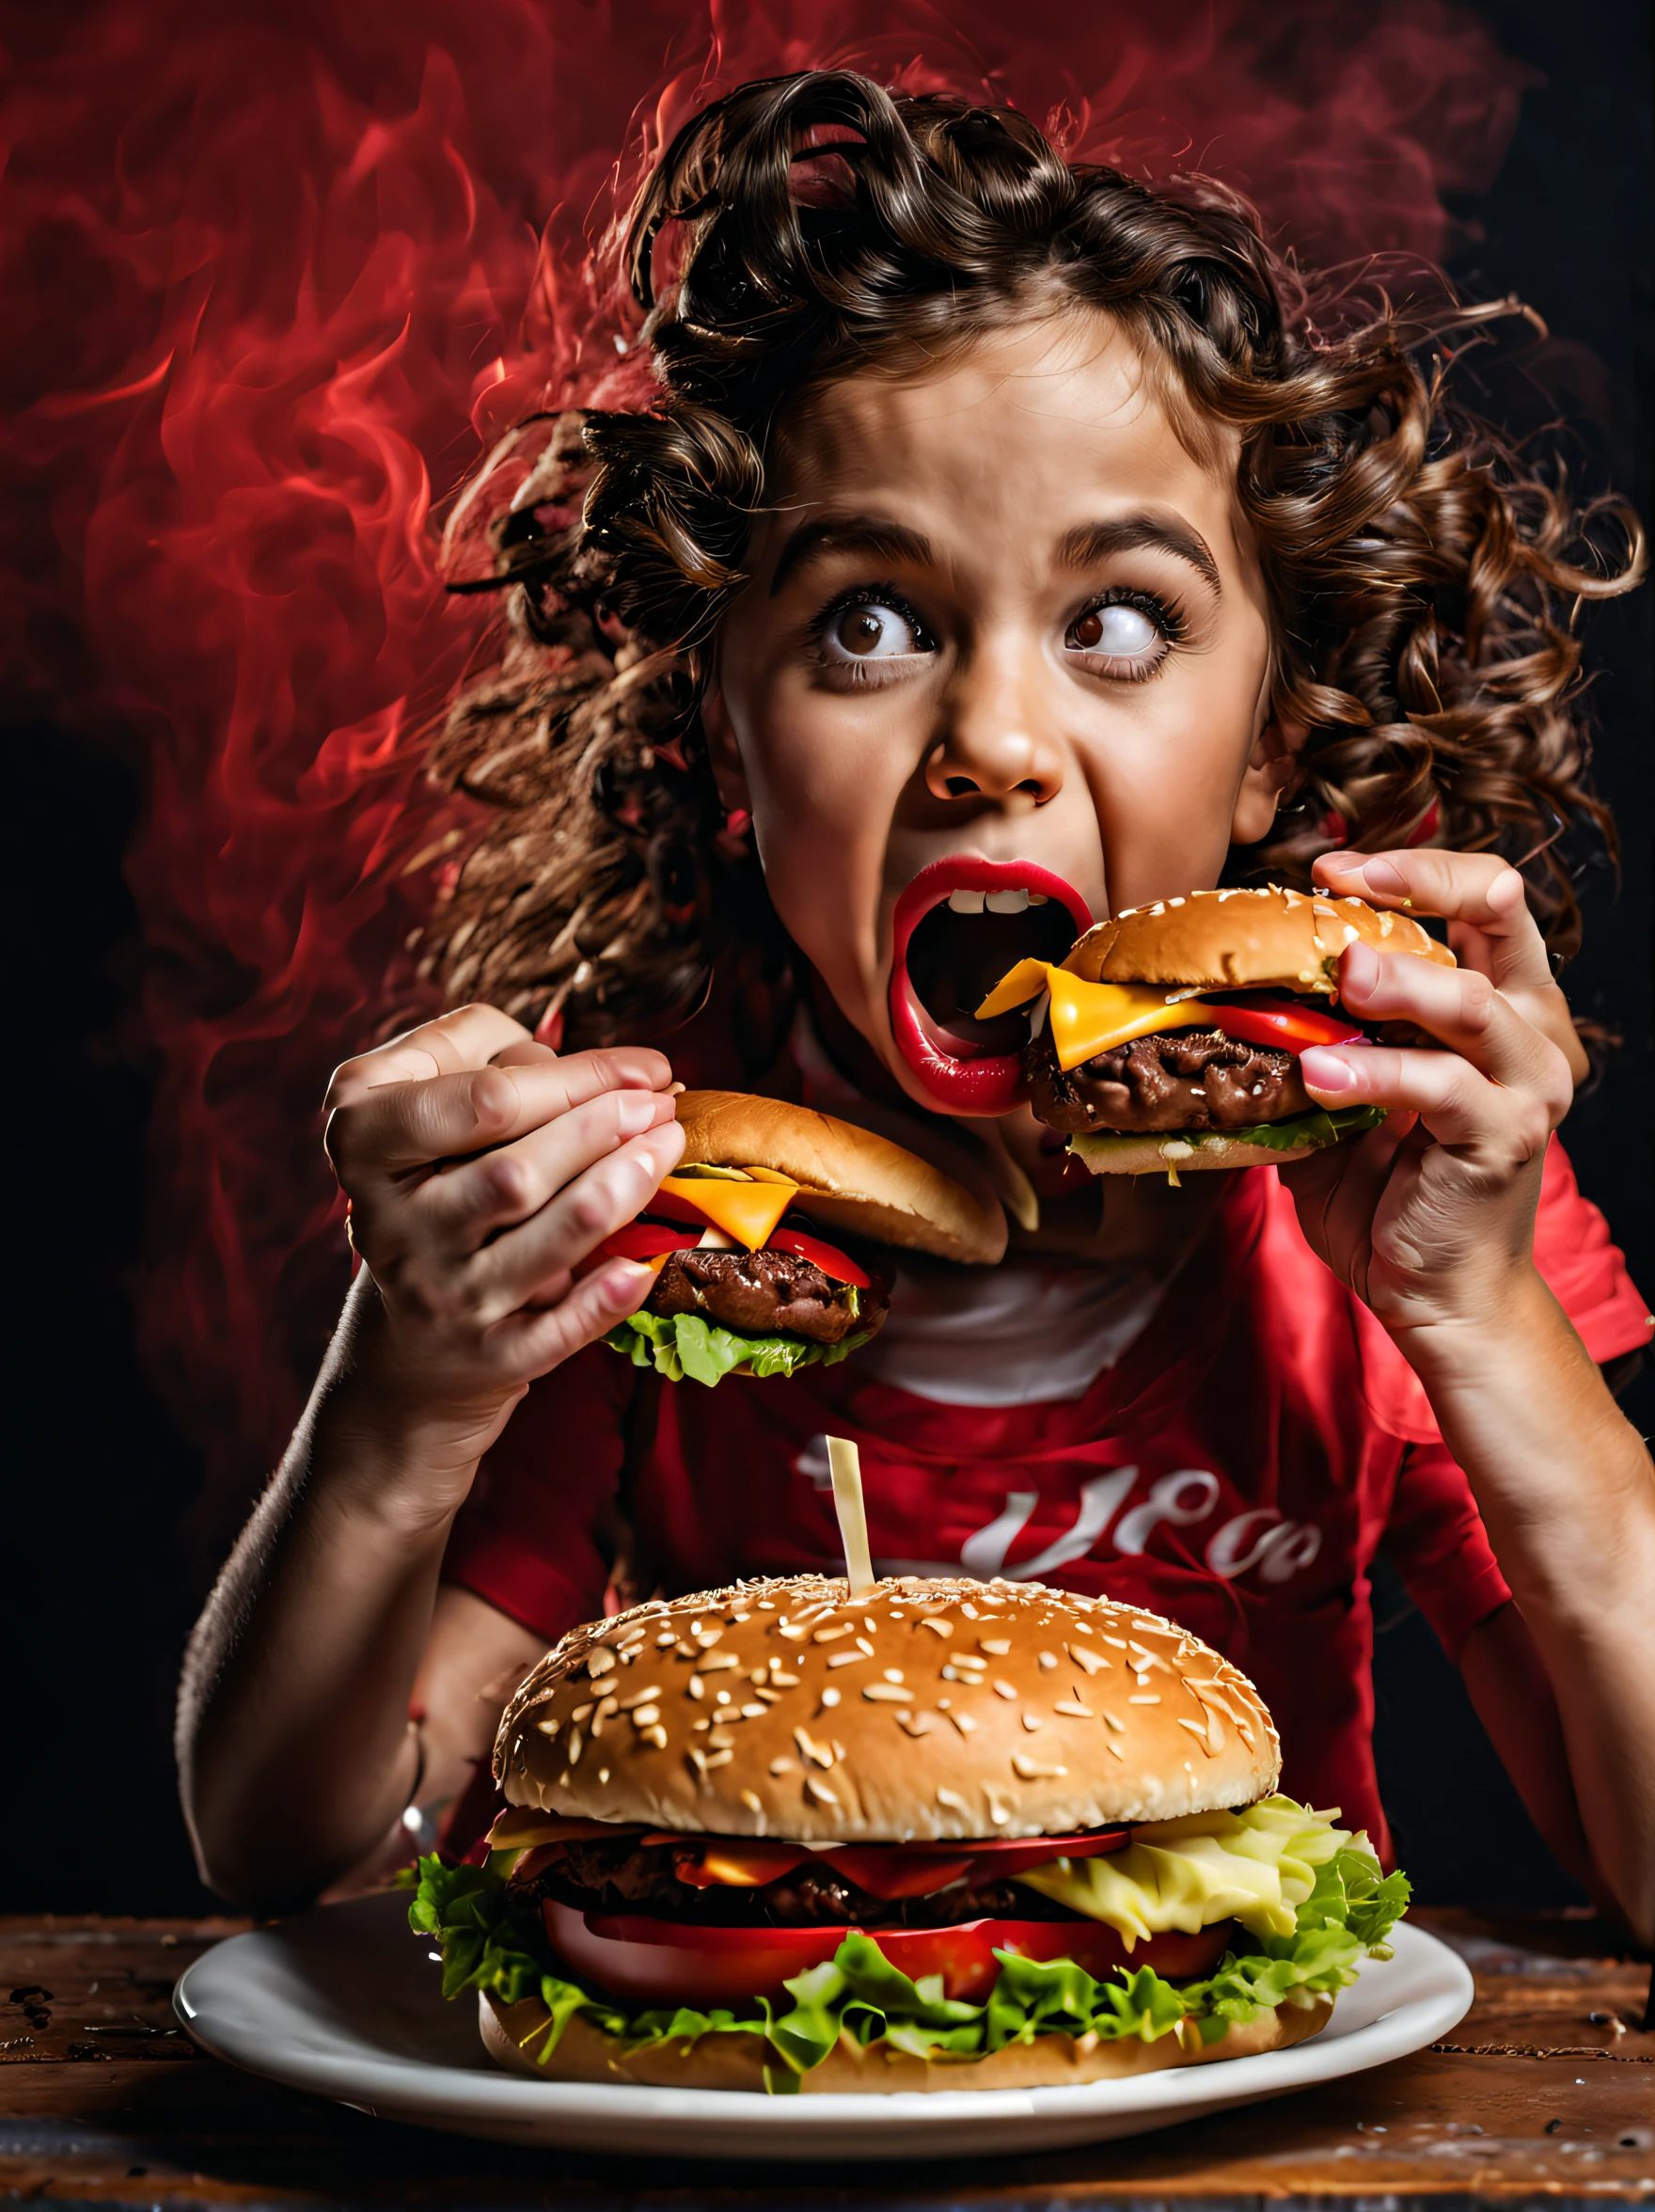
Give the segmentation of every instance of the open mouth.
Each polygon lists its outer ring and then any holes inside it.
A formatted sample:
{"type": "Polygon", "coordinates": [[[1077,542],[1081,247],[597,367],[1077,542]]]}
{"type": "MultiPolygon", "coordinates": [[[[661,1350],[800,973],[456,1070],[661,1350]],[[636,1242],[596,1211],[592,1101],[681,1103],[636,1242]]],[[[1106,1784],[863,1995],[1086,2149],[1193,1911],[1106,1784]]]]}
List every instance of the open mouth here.
{"type": "Polygon", "coordinates": [[[1085,900],[1064,879],[1031,862],[997,862],[964,855],[935,861],[916,875],[895,904],[890,1006],[895,1042],[935,1108],[954,1114],[986,1116],[1009,1113],[1017,1102],[1021,1081],[1021,1050],[1029,1030],[1026,1011],[980,1021],[973,1012],[996,983],[1022,957],[1059,961],[1094,920],[1085,900]]]}

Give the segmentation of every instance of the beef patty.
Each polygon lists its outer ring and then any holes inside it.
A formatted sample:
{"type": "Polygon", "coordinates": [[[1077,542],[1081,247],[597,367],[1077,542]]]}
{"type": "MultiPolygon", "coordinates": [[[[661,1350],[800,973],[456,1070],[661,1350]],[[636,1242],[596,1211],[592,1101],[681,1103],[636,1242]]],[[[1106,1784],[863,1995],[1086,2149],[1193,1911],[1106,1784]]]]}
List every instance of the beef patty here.
{"type": "Polygon", "coordinates": [[[586,1912],[642,1911],[702,1925],[775,1926],[948,1927],[984,1917],[1062,1922],[1084,1916],[1005,1879],[970,1888],[959,1885],[924,1897],[879,1901],[821,1862],[807,1861],[771,1884],[751,1888],[716,1885],[699,1888],[677,1878],[673,1845],[640,1845],[631,1837],[572,1843],[557,1862],[523,1887],[535,1898],[548,1895],[586,1912]]]}
{"type": "Polygon", "coordinates": [[[890,1307],[887,1288],[878,1278],[855,1295],[812,1262],[791,1254],[765,1249],[753,1252],[706,1248],[674,1253],[662,1268],[645,1309],[663,1318],[695,1313],[740,1334],[749,1335],[790,1335],[816,1344],[836,1345],[854,1333],[873,1334],[882,1323],[890,1307]]]}
{"type": "Polygon", "coordinates": [[[1138,1038],[1098,1054],[1067,1073],[1059,1067],[1049,1028],[1028,1046],[1025,1060],[1034,1114],[1045,1125],[1068,1133],[1224,1130],[1289,1118],[1311,1109],[1295,1056],[1285,1051],[1245,1043],[1215,1031],[1189,1027],[1138,1038]]]}

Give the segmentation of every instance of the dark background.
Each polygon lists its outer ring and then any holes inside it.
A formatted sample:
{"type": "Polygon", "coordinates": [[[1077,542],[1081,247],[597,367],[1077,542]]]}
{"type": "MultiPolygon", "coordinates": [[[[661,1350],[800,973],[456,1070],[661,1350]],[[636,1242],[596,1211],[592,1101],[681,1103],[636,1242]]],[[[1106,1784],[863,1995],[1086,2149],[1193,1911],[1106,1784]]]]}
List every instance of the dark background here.
{"type": "MultiPolygon", "coordinates": [[[[131,1033],[132,988],[143,956],[120,861],[141,798],[128,767],[37,712],[22,720],[0,705],[10,807],[7,903],[11,920],[9,1214],[8,1432],[18,1446],[0,1516],[0,1658],[8,1805],[0,1830],[0,1909],[176,1913],[206,1908],[178,1816],[168,1742],[177,1658],[202,1593],[188,1582],[173,1531],[200,1486],[197,1460],[161,1413],[134,1358],[127,1283],[139,1249],[148,1085],[142,1038],[131,1033]]],[[[1493,190],[1456,210],[1476,232],[1452,271],[1469,295],[1521,294],[1562,341],[1519,372],[1489,365],[1489,404],[1522,431],[1551,435],[1590,489],[1613,483],[1650,514],[1651,92],[1647,17],[1638,0],[1500,0],[1480,9],[1505,48],[1541,71],[1493,190]]],[[[1586,947],[1568,977],[1572,999],[1625,1036],[1604,1080],[1576,1109],[1566,1133],[1583,1186],[1606,1211],[1640,1284],[1655,1288],[1649,1112],[1652,602],[1648,590],[1592,618],[1599,782],[1621,827],[1622,879],[1588,878],[1586,947]]],[[[1526,1822],[1430,1633],[1383,1567],[1376,1588],[1378,1751],[1399,1852],[1425,1901],[1558,1904],[1574,1895],[1526,1822]]],[[[1641,1428],[1655,1426],[1655,1374],[1641,1374],[1623,1401],[1641,1428]]]]}

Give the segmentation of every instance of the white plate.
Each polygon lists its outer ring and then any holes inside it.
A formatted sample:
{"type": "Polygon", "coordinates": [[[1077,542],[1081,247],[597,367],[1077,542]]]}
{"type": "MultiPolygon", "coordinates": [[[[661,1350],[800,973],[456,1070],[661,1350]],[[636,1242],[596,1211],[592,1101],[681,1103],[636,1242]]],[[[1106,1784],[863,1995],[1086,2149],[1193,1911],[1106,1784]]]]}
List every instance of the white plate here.
{"type": "Polygon", "coordinates": [[[1410,2053],[1441,2036],[1465,2014],[1474,1991],[1468,1968],[1444,1944],[1406,1923],[1395,1931],[1393,1961],[1367,1964],[1320,2035],[1288,2050],[1070,2088],[776,2097],[746,2093],[534,2082],[496,2070],[479,2042],[474,1998],[444,2003],[427,1943],[409,1934],[404,1897],[390,1893],[330,1907],[222,1941],[189,1967],[176,1989],[176,2011],[191,2036],[213,2055],[295,2088],[413,2125],[499,2140],[633,2154],[781,2159],[949,2157],[1059,2147],[1137,2133],[1347,2075],[1410,2053]]]}

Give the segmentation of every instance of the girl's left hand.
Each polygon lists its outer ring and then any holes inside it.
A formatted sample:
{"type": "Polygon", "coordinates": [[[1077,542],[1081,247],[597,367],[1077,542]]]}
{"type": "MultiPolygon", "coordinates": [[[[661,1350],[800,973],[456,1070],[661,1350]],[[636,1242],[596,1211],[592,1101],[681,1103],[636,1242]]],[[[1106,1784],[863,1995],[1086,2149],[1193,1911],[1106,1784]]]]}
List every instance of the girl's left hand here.
{"type": "Polygon", "coordinates": [[[1491,856],[1403,849],[1374,856],[1344,852],[1316,861],[1316,878],[1331,892],[1448,919],[1457,970],[1354,943],[1340,960],[1339,1003],[1366,1023],[1409,1022],[1441,1042],[1443,1050],[1361,1046],[1311,1049],[1300,1065],[1309,1096],[1331,1109],[1371,1103],[1390,1110],[1386,1124],[1284,1169],[1308,1242],[1396,1336],[1445,1324],[1497,1325],[1510,1299],[1532,1279],[1532,1229],[1549,1134],[1566,1114],[1584,1060],[1516,871],[1491,856]]]}

